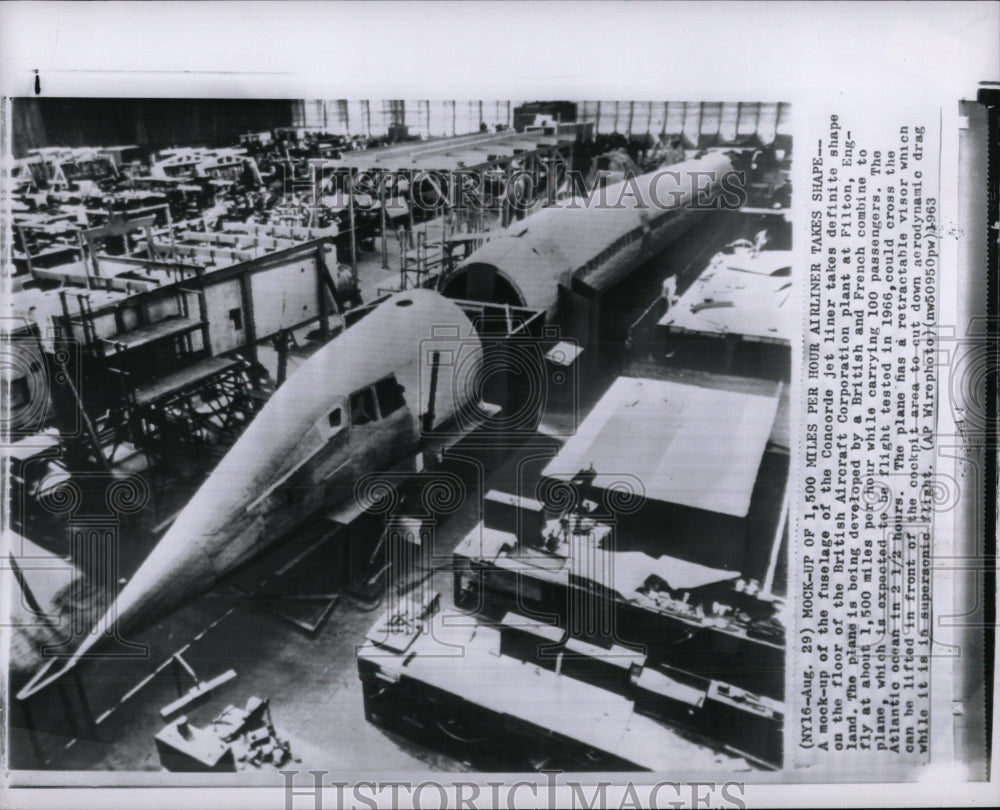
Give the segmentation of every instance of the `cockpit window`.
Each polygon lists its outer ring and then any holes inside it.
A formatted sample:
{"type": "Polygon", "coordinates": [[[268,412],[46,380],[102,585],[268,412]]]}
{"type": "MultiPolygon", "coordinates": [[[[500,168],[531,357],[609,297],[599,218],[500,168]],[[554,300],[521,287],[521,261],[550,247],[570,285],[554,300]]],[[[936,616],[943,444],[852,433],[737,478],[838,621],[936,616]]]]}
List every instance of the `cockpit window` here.
{"type": "Polygon", "coordinates": [[[337,428],[341,426],[342,422],[342,412],[340,406],[330,412],[328,418],[328,423],[331,428],[337,428]]]}
{"type": "Polygon", "coordinates": [[[376,416],[375,403],[373,393],[371,388],[366,388],[351,395],[350,399],[351,411],[351,419],[352,425],[357,426],[366,424],[376,420],[376,416]]]}
{"type": "Polygon", "coordinates": [[[394,376],[390,376],[375,383],[375,391],[382,419],[398,410],[406,404],[403,395],[403,388],[396,380],[394,376]]]}

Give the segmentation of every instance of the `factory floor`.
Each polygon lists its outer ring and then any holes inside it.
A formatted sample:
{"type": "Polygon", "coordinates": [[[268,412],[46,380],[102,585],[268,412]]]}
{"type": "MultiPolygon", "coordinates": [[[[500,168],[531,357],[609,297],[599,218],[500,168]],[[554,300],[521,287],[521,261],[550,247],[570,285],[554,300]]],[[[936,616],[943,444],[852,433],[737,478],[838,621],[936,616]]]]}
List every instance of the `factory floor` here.
{"type": "MultiPolygon", "coordinates": [[[[310,526],[162,622],[128,639],[150,647],[149,658],[128,662],[96,662],[82,673],[82,683],[94,718],[113,708],[119,697],[187,643],[192,645],[182,656],[201,680],[209,680],[232,668],[238,676],[184,711],[193,725],[204,726],[230,703],[243,707],[250,696],[270,698],[274,724],[291,738],[293,752],[305,766],[362,771],[377,763],[381,770],[463,770],[463,763],[451,761],[402,738],[390,736],[365,721],[354,650],[381,612],[378,596],[370,601],[345,593],[315,635],[298,628],[273,612],[266,601],[243,597],[240,592],[273,591],[264,581],[278,584],[273,588],[294,596],[335,591],[343,585],[336,576],[338,547],[347,542],[343,532],[333,535],[278,582],[275,572],[319,539],[320,531],[310,526]],[[206,628],[210,627],[198,641],[191,641],[206,628]]],[[[50,760],[48,767],[60,769],[157,770],[160,765],[152,739],[164,724],[157,711],[178,697],[173,668],[166,671],[100,723],[97,741],[84,730],[70,747],[56,735],[39,735],[41,746],[50,760]]],[[[446,556],[478,520],[475,506],[479,489],[475,466],[460,463],[453,468],[463,476],[470,495],[460,512],[450,516],[435,537],[436,556],[446,556]]],[[[11,750],[18,755],[12,765],[21,768],[33,768],[30,747],[15,727],[11,750]]],[[[445,571],[434,576],[434,587],[441,592],[444,609],[451,603],[451,575],[445,571]]],[[[355,528],[353,542],[368,545],[379,536],[377,523],[355,528]]],[[[273,601],[275,607],[295,609],[294,599],[283,605],[280,598],[273,601]]],[[[191,678],[184,677],[183,689],[191,685],[191,678]]]]}
{"type": "MultiPolygon", "coordinates": [[[[191,645],[182,656],[200,680],[209,680],[233,668],[237,676],[183,711],[194,726],[204,727],[228,705],[244,706],[251,696],[270,699],[274,725],[290,740],[292,753],[301,760],[285,767],[349,772],[356,776],[369,771],[472,771],[472,762],[453,760],[408,738],[384,731],[365,720],[354,651],[382,610],[378,598],[368,602],[346,593],[315,635],[305,632],[274,613],[263,600],[242,597],[239,591],[272,590],[261,582],[275,582],[274,573],[313,543],[317,533],[307,529],[163,621],[127,640],[149,646],[149,658],[126,662],[95,661],[81,672],[81,682],[93,718],[111,709],[94,734],[85,728],[77,734],[35,734],[49,770],[155,771],[161,769],[153,738],[165,723],[158,711],[178,697],[176,673],[171,666],[126,702],[116,707],[119,698],[180,648],[191,645]]],[[[557,448],[551,440],[538,438],[516,448],[504,462],[491,470],[497,455],[459,446],[458,453],[483,461],[488,471],[487,487],[510,491],[529,489],[547,459],[557,448]]],[[[478,522],[479,466],[459,460],[449,468],[462,476],[469,495],[461,509],[448,517],[434,534],[435,557],[442,560],[478,522]]],[[[337,534],[306,558],[280,590],[293,594],[329,591],[340,583],[324,583],[324,568],[345,538],[337,534]]],[[[678,755],[714,768],[733,759],[678,736],[678,755]]],[[[12,766],[16,769],[38,768],[25,730],[14,726],[11,738],[12,766]]],[[[442,611],[453,610],[451,572],[435,573],[432,587],[441,594],[442,611]]],[[[259,771],[251,766],[247,772],[277,779],[274,769],[259,771]]],[[[369,541],[377,537],[378,525],[364,526],[369,541]]],[[[79,717],[80,698],[70,694],[79,717]]],[[[185,675],[181,682],[185,691],[193,682],[185,675]]]]}
{"type": "MultiPolygon", "coordinates": [[[[15,770],[160,771],[154,736],[166,725],[159,711],[195,682],[179,666],[169,665],[124,703],[120,698],[179,650],[199,681],[208,681],[232,668],[237,675],[183,710],[194,726],[204,727],[228,705],[244,706],[251,696],[269,699],[274,725],[289,739],[293,755],[301,761],[283,767],[364,773],[473,770],[473,762],[453,760],[410,739],[380,729],[365,720],[354,652],[382,611],[376,592],[358,593],[359,582],[343,582],[343,550],[350,547],[355,567],[382,532],[379,522],[365,517],[347,532],[321,522],[307,526],[166,619],[128,639],[148,646],[148,654],[137,659],[88,661],[80,670],[79,687],[68,683],[61,696],[47,695],[47,705],[29,706],[30,718],[13,706],[9,734],[9,766],[15,770]],[[323,604],[302,596],[341,592],[336,606],[313,634],[277,615],[279,610],[302,617],[323,604]],[[69,726],[67,711],[76,719],[76,730],[69,726]],[[24,726],[37,726],[33,741],[24,726]],[[100,718],[95,730],[86,720],[100,718]]],[[[484,487],[529,495],[543,466],[558,446],[555,440],[541,435],[503,448],[477,448],[475,440],[458,443],[448,468],[462,478],[469,496],[456,512],[435,519],[434,546],[436,560],[443,561],[479,520],[480,495],[484,487]]],[[[131,517],[120,526],[121,577],[128,577],[155,542],[150,528],[181,506],[205,471],[193,463],[188,476],[176,473],[172,484],[158,486],[156,508],[131,517]]],[[[621,334],[657,293],[663,277],[694,257],[677,253],[655,259],[612,295],[610,334],[621,334]]],[[[606,352],[581,387],[580,408],[585,414],[619,372],[613,349],[606,352]]],[[[390,271],[382,270],[379,252],[362,255],[358,275],[369,290],[398,278],[398,252],[390,257],[390,271]]],[[[733,759],[677,735],[678,760],[710,767],[733,767],[733,759]]],[[[442,609],[452,609],[452,574],[439,570],[431,580],[442,599],[442,609]]],[[[49,537],[30,538],[58,554],[65,543],[65,528],[49,537]]],[[[708,226],[690,241],[702,248],[706,239],[728,241],[728,235],[708,226]]],[[[557,406],[545,417],[557,424],[573,417],[557,406]]],[[[279,781],[275,768],[257,773],[270,784],[279,781]]],[[[257,770],[248,766],[244,781],[257,770]]]]}

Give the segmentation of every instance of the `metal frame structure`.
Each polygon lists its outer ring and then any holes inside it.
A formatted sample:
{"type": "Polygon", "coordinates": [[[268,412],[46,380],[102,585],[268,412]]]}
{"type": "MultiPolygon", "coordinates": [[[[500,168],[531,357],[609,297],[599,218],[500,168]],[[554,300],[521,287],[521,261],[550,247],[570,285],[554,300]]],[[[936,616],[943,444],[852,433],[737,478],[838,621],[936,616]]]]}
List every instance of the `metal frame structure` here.
{"type": "MultiPolygon", "coordinates": [[[[77,339],[92,368],[116,382],[115,402],[96,420],[97,452],[106,463],[112,463],[125,440],[153,458],[159,458],[164,446],[173,446],[187,429],[189,439],[213,446],[233,439],[251,418],[261,398],[252,394],[260,384],[250,368],[258,363],[257,346],[284,331],[293,331],[318,321],[321,338],[329,336],[329,316],[338,309],[340,295],[327,267],[325,253],[330,237],[324,236],[208,272],[199,265],[154,258],[129,258],[139,268],[167,269],[175,280],[142,292],[122,297],[99,307],[92,307],[87,293],[76,296],[78,313],[71,313],[66,291],[62,291],[63,313],[60,326],[77,339]],[[315,314],[275,331],[261,332],[254,315],[253,275],[306,258],[315,262],[315,314]],[[237,279],[242,312],[242,341],[217,357],[212,348],[207,288],[237,279]],[[137,352],[149,352],[158,347],[175,358],[171,368],[158,375],[135,374],[137,352]],[[109,316],[114,317],[115,335],[101,338],[94,323],[109,316]],[[158,308],[177,311],[150,321],[149,312],[158,308]],[[197,300],[197,314],[191,311],[197,300]]],[[[109,233],[122,234],[141,228],[147,231],[147,245],[152,245],[151,219],[144,219],[86,232],[95,271],[100,273],[94,241],[109,233]]]]}
{"type": "MultiPolygon", "coordinates": [[[[537,169],[550,162],[554,168],[557,185],[561,169],[573,164],[574,132],[561,134],[523,133],[508,131],[408,142],[388,147],[346,153],[341,159],[316,163],[316,170],[348,171],[352,189],[358,174],[363,173],[373,176],[378,185],[380,198],[382,267],[388,269],[388,234],[393,225],[386,213],[388,204],[399,203],[406,206],[406,221],[402,228],[394,227],[400,249],[400,290],[426,285],[440,273],[449,271],[454,265],[454,253],[459,246],[477,247],[485,237],[470,239],[489,230],[489,221],[495,217],[501,229],[523,214],[507,198],[506,192],[517,172],[537,169]],[[408,193],[387,198],[385,178],[389,175],[409,175],[409,179],[439,175],[453,176],[457,171],[477,181],[477,196],[462,196],[462,201],[470,202],[471,218],[465,222],[467,233],[459,232],[452,221],[455,212],[456,189],[436,188],[440,198],[433,208],[443,214],[441,239],[433,239],[415,221],[414,187],[411,181],[408,193]],[[490,184],[498,193],[486,193],[490,184]]],[[[545,200],[534,199],[533,207],[540,207],[545,200]]],[[[352,218],[354,214],[352,193],[349,202],[352,218]]],[[[356,248],[352,241],[351,255],[354,260],[356,248]]],[[[546,196],[555,192],[544,188],[546,196]]]]}

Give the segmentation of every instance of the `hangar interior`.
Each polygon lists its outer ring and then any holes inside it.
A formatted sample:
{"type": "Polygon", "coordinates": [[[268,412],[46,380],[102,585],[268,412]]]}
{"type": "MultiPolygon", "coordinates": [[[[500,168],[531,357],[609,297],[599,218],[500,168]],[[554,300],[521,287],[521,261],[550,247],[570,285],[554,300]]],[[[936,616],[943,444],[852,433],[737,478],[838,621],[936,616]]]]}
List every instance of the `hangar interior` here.
{"type": "Polygon", "coordinates": [[[282,767],[454,771],[623,770],[745,772],[782,766],[791,350],[796,339],[790,214],[790,105],[764,102],[93,99],[14,99],[6,331],[10,506],[5,593],[10,594],[9,765],[16,770],[206,772],[275,775],[282,767]]]}

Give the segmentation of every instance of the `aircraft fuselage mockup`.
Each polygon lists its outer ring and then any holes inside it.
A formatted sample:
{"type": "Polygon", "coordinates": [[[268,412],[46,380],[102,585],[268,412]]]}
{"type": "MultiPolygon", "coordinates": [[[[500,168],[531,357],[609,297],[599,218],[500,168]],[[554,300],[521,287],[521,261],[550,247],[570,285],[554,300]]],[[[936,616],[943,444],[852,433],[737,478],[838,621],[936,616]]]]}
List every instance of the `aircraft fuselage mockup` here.
{"type": "Polygon", "coordinates": [[[210,588],[217,581],[322,510],[345,521],[367,507],[355,497],[356,482],[368,473],[385,471],[414,460],[426,436],[461,421],[462,413],[476,413],[482,346],[471,321],[457,304],[433,291],[415,290],[391,296],[309,358],[275,393],[200,488],[91,631],[68,658],[52,659],[18,695],[24,699],[52,682],[85,657],[100,654],[95,647],[143,626],[210,588]]]}
{"type": "Polygon", "coordinates": [[[649,259],[669,248],[670,244],[708,212],[718,208],[723,196],[730,207],[739,203],[738,189],[740,178],[729,155],[715,152],[594,190],[587,199],[560,200],[521,221],[515,221],[441,278],[439,288],[450,297],[544,310],[550,320],[557,317],[560,287],[602,293],[622,281],[649,259]]]}

